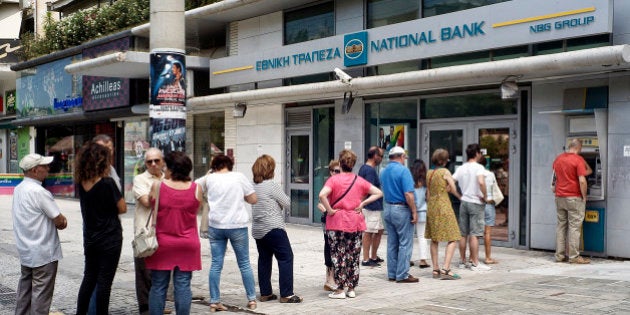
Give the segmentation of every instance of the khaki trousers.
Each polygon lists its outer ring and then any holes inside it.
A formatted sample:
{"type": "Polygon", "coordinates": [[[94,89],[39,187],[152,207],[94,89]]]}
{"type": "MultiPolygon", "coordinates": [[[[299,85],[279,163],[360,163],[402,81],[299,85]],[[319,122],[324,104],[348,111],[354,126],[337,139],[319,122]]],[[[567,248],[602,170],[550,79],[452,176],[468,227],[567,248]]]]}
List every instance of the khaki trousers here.
{"type": "Polygon", "coordinates": [[[581,229],[585,214],[585,203],[581,197],[556,197],[557,218],[556,241],[556,250],[555,257],[557,261],[565,260],[567,257],[567,245],[568,247],[568,259],[571,260],[576,259],[579,255],[580,235],[581,229]]]}

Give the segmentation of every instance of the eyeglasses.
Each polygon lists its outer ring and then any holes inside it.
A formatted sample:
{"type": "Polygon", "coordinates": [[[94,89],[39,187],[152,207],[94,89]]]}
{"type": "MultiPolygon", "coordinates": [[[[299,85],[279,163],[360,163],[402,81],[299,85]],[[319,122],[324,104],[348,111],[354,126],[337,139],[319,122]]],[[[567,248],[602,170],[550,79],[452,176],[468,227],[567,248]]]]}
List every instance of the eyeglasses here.
{"type": "Polygon", "coordinates": [[[342,173],[341,172],[341,170],[339,169],[333,169],[332,172],[336,174],[342,173]]]}
{"type": "Polygon", "coordinates": [[[152,159],[150,160],[145,160],[145,163],[149,165],[154,164],[159,164],[160,161],[161,163],[161,159],[152,159]]]}

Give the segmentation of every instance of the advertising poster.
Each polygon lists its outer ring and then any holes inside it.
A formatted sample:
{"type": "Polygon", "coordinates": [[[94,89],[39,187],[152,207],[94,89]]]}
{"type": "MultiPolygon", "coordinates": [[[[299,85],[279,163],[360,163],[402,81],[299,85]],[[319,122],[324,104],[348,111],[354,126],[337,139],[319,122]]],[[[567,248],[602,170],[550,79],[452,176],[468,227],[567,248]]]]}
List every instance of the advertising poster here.
{"type": "Polygon", "coordinates": [[[164,155],[174,151],[185,151],[186,129],[186,116],[185,107],[181,106],[160,106],[150,105],[150,120],[149,133],[151,136],[151,147],[160,148],[164,155]]]}
{"type": "MultiPolygon", "coordinates": [[[[408,132],[408,124],[393,124],[389,125],[379,125],[377,129],[378,130],[377,141],[376,145],[384,150],[383,165],[386,165],[388,161],[388,151],[395,146],[400,146],[408,152],[409,149],[408,144],[408,140],[406,136],[408,132]]],[[[406,166],[408,161],[405,161],[406,166]]]]}
{"type": "Polygon", "coordinates": [[[185,55],[180,53],[170,52],[160,52],[156,53],[151,53],[150,60],[150,104],[155,105],[179,105],[184,106],[186,98],[186,78],[185,55]]]}
{"type": "Polygon", "coordinates": [[[5,92],[6,115],[15,115],[16,113],[16,90],[11,90],[5,92]]]}

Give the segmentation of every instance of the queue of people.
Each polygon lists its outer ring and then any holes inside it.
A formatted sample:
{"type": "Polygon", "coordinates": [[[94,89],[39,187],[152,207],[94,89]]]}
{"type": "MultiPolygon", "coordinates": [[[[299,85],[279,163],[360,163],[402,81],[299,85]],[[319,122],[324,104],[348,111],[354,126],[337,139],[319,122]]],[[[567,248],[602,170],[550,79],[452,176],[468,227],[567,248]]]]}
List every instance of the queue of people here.
{"type": "MultiPolygon", "coordinates": [[[[278,300],[282,303],[301,303],[303,298],[295,294],[293,286],[293,251],[285,227],[285,217],[291,201],[279,184],[274,182],[275,160],[269,155],[261,155],[252,166],[253,183],[242,174],[233,171],[233,159],[222,154],[213,158],[209,173],[195,181],[191,180],[192,160],[183,152],[172,152],[164,156],[161,150],[151,147],[144,154],[146,171],[133,179],[133,192],[137,200],[133,231],[138,234],[148,220],[154,227],[159,246],[152,256],[134,259],[139,314],[163,314],[169,282],[173,281],[176,314],[190,314],[192,272],[202,269],[200,238],[208,239],[212,258],[208,279],[211,312],[229,310],[221,301],[220,282],[228,241],[235,254],[245,290],[246,306],[250,311],[257,308],[255,281],[250,261],[248,225],[251,219],[246,204],[252,204],[252,233],[258,252],[259,302],[278,300]],[[279,263],[279,296],[273,293],[271,279],[273,256],[279,263]],[[198,226],[197,217],[206,203],[208,222],[198,226]]],[[[452,271],[451,264],[456,246],[470,243],[470,262],[466,261],[466,247],[460,253],[462,264],[471,264],[474,270],[488,270],[479,268],[477,237],[484,237],[484,208],[477,205],[492,202],[486,190],[477,144],[467,149],[470,165],[452,175],[445,166],[450,158],[446,149],[437,149],[430,158],[434,168],[429,170],[422,160],[414,160],[410,170],[406,165],[407,154],[403,148],[394,145],[388,152],[389,162],[378,177],[377,170],[385,151],[376,146],[369,149],[366,162],[356,175],[352,172],[358,157],[350,150],[341,150],[338,159],[329,164],[330,175],[319,194],[319,208],[322,212],[326,277],[324,288],[332,299],[355,298],[361,267],[378,267],[384,260],[376,255],[383,230],[387,230],[387,277],[398,283],[416,283],[420,280],[410,273],[414,231],[417,235],[419,268],[433,268],[432,278],[455,281],[461,277],[452,271]],[[464,201],[459,223],[456,219],[448,193],[464,201]],[[438,242],[447,242],[445,257],[441,267],[438,261],[438,242]],[[464,196],[459,194],[455,182],[460,182],[464,196]]],[[[77,299],[77,314],[107,314],[111,289],[122,247],[122,229],[118,215],[127,211],[117,180],[112,178],[112,149],[93,140],[85,143],[78,153],[75,176],[79,191],[83,226],[85,264],[83,281],[77,299]]],[[[61,248],[57,232],[68,224],[49,192],[40,187],[52,158],[30,153],[19,163],[25,174],[25,181],[15,189],[13,213],[18,250],[22,259],[22,276],[18,290],[17,314],[27,314],[32,309],[44,310],[50,307],[57,263],[61,256],[61,248]],[[39,251],[35,254],[28,231],[34,226],[46,235],[45,256],[39,251]],[[36,287],[42,293],[33,303],[28,295],[36,287]],[[32,224],[23,214],[30,211],[39,212],[32,224]],[[34,271],[43,268],[44,273],[34,271]]],[[[491,259],[487,250],[486,264],[491,259]]]]}

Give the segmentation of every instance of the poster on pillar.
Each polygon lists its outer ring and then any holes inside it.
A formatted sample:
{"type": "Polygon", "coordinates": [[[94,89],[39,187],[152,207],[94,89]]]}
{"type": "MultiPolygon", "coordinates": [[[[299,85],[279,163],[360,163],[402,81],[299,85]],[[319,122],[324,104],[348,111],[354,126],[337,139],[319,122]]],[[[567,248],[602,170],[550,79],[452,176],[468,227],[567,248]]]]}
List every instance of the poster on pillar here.
{"type": "Polygon", "coordinates": [[[159,106],[151,105],[149,110],[150,118],[149,134],[151,135],[151,147],[159,148],[165,155],[171,152],[178,151],[185,152],[186,128],[186,114],[184,106],[174,105],[163,105],[159,106]]]}
{"type": "Polygon", "coordinates": [[[152,52],[150,56],[150,104],[155,105],[185,105],[186,97],[186,75],[185,56],[183,53],[171,52],[152,52]]]}

